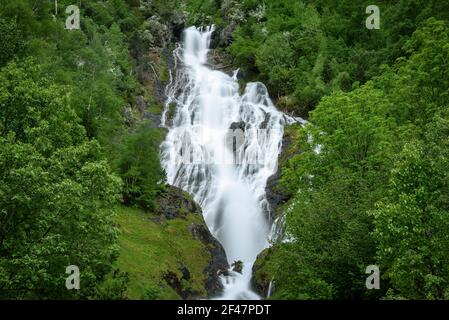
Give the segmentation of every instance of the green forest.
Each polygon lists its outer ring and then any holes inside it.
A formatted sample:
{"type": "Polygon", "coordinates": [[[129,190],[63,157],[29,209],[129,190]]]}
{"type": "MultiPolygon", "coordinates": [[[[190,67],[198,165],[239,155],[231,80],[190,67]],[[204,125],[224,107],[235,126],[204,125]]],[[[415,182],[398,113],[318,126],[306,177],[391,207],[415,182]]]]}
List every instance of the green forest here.
{"type": "Polygon", "coordinates": [[[199,208],[188,193],[167,184],[159,158],[159,147],[167,132],[159,124],[166,99],[164,88],[170,83],[174,66],[172,54],[186,27],[215,25],[212,47],[220,64],[239,70],[241,87],[251,81],[264,82],[276,107],[287,114],[306,119],[306,124],[286,127],[275,192],[283,196],[272,214],[284,220],[284,236],[259,255],[253,269],[254,287],[264,296],[271,282],[275,287],[269,299],[449,299],[449,1],[433,0],[263,0],[0,0],[0,299],[196,299],[209,297],[217,292],[217,271],[228,269],[221,246],[210,235],[199,208]],[[365,285],[367,266],[376,265],[380,271],[380,290],[368,290],[365,285]],[[68,290],[66,267],[73,265],[80,267],[80,290],[68,290]],[[379,28],[370,29],[364,24],[369,16],[365,9],[372,4],[379,6],[379,28]],[[80,11],[80,28],[67,29],[68,7],[74,4],[80,11]]]}

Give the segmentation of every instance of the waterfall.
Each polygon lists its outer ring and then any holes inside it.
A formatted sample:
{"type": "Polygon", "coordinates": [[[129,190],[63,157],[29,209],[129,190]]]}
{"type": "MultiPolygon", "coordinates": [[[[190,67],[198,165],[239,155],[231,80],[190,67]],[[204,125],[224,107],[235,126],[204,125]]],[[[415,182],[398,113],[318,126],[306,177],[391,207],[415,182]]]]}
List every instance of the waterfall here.
{"type": "Polygon", "coordinates": [[[175,60],[181,64],[177,66],[175,77],[171,79],[166,92],[168,97],[162,117],[162,125],[168,128],[168,132],[165,140],[161,146],[161,163],[167,175],[167,182],[188,191],[202,207],[204,218],[211,232],[222,244],[230,265],[237,261],[242,262],[243,266],[241,272],[230,270],[228,276],[222,276],[224,291],[220,299],[260,299],[258,295],[251,290],[250,285],[253,264],[258,254],[268,246],[272,222],[270,218],[269,206],[265,196],[266,180],[277,171],[277,159],[281,149],[284,125],[298,121],[278,111],[270,100],[266,87],[261,83],[248,83],[242,96],[239,92],[239,86],[236,78],[238,70],[231,76],[217,70],[213,70],[207,65],[209,45],[214,26],[202,29],[192,27],[185,29],[182,43],[174,51],[175,60]],[[170,112],[173,117],[166,117],[170,112]]]}
{"type": "Polygon", "coordinates": [[[273,281],[273,277],[272,279],[269,283],[268,289],[267,292],[267,296],[265,297],[270,298],[273,292],[273,288],[274,286],[273,281]]]}

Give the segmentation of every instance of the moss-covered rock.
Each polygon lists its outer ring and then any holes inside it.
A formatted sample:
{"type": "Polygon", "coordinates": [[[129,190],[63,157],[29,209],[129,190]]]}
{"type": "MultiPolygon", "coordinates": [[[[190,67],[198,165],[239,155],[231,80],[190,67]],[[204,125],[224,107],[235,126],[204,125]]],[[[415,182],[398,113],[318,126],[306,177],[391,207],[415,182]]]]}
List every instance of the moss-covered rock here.
{"type": "Polygon", "coordinates": [[[276,268],[274,255],[276,254],[276,247],[271,247],[262,251],[258,256],[254,264],[252,269],[253,275],[251,282],[254,291],[258,293],[262,298],[267,297],[268,292],[270,283],[275,277],[276,268]]]}
{"type": "Polygon", "coordinates": [[[277,218],[282,211],[281,205],[285,204],[292,196],[279,182],[282,175],[282,170],[286,165],[289,159],[296,154],[301,152],[297,143],[294,142],[298,140],[296,136],[298,132],[299,124],[295,124],[285,128],[282,144],[282,150],[278,162],[278,171],[267,179],[266,192],[266,196],[269,203],[273,220],[277,218]]]}
{"type": "Polygon", "coordinates": [[[194,201],[188,193],[179,188],[172,186],[167,185],[167,192],[165,192],[159,196],[156,202],[156,208],[154,212],[158,217],[160,221],[160,219],[170,219],[181,218],[186,219],[189,214],[196,214],[201,215],[201,209],[199,205],[194,201]]]}
{"type": "Polygon", "coordinates": [[[234,261],[232,264],[232,270],[235,272],[242,273],[243,267],[243,262],[239,260],[238,261],[234,261]]]}
{"type": "Polygon", "coordinates": [[[119,242],[121,252],[116,266],[130,275],[126,297],[130,299],[194,299],[210,297],[219,293],[223,289],[218,275],[227,270],[228,266],[225,253],[221,245],[210,233],[203,219],[200,208],[186,192],[174,187],[167,187],[167,192],[160,196],[157,202],[157,208],[155,212],[147,213],[137,209],[119,206],[116,220],[120,231],[119,242]]]}
{"type": "MultiPolygon", "coordinates": [[[[294,141],[298,141],[297,135],[300,124],[295,124],[285,128],[282,145],[282,150],[278,162],[278,170],[268,179],[266,187],[266,194],[267,200],[270,206],[271,214],[271,218],[273,221],[282,216],[284,207],[293,196],[280,182],[283,168],[287,165],[289,159],[293,156],[301,152],[300,146],[294,141]]],[[[262,251],[258,256],[253,266],[253,272],[252,285],[255,291],[262,297],[266,297],[269,289],[270,283],[275,279],[276,267],[276,257],[279,253],[279,249],[283,244],[278,243],[273,246],[262,251]]],[[[277,232],[280,237],[277,239],[282,239],[283,233],[282,223],[279,223],[277,232]]]]}

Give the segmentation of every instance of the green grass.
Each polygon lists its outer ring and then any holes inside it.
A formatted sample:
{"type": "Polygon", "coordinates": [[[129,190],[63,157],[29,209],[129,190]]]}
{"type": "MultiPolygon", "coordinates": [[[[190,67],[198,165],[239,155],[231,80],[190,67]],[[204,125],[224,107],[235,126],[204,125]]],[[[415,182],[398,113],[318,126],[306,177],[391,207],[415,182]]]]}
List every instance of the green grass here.
{"type": "Polygon", "coordinates": [[[188,228],[192,223],[202,224],[202,217],[190,213],[186,219],[176,219],[159,222],[154,222],[149,219],[157,217],[152,214],[145,213],[137,209],[120,206],[117,210],[116,221],[120,230],[119,242],[120,248],[120,256],[116,264],[119,269],[129,273],[130,279],[126,293],[126,297],[130,299],[143,299],[147,298],[168,299],[177,299],[181,297],[163,280],[163,274],[169,271],[175,272],[180,280],[182,274],[178,269],[182,263],[190,270],[190,280],[183,282],[184,286],[206,295],[204,285],[207,276],[204,272],[210,258],[210,254],[205,245],[193,238],[188,228]]]}
{"type": "Polygon", "coordinates": [[[157,115],[161,115],[164,109],[164,106],[161,104],[159,104],[154,102],[152,103],[151,103],[148,109],[148,111],[157,115]]]}

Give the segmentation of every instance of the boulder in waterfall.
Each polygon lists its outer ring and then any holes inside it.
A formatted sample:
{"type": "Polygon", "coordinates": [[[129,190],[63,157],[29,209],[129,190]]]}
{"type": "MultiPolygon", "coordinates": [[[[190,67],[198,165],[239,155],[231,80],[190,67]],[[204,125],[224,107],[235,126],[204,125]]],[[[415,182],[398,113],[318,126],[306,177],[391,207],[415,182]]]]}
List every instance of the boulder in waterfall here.
{"type": "Polygon", "coordinates": [[[235,272],[242,273],[243,266],[243,262],[239,260],[240,261],[234,261],[232,264],[232,270],[235,272]]]}
{"type": "Polygon", "coordinates": [[[241,121],[237,122],[235,122],[231,123],[231,124],[229,129],[234,130],[239,129],[243,131],[245,131],[245,122],[241,121]]]}

